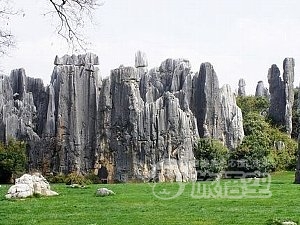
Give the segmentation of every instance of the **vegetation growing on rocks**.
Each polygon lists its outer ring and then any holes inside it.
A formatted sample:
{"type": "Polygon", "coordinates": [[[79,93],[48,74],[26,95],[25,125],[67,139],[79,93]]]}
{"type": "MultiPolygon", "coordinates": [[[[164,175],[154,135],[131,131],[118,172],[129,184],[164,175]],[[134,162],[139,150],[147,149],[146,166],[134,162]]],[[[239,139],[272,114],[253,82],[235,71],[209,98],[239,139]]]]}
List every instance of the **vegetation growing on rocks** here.
{"type": "Polygon", "coordinates": [[[297,142],[289,137],[285,132],[281,132],[279,128],[273,125],[267,117],[268,102],[267,98],[250,96],[244,97],[239,96],[237,103],[243,111],[243,121],[245,137],[241,145],[236,150],[231,152],[230,158],[236,160],[243,159],[246,166],[245,171],[252,172],[256,171],[262,173],[270,171],[283,170],[291,170],[295,168],[296,160],[295,156],[297,148],[297,142]]]}

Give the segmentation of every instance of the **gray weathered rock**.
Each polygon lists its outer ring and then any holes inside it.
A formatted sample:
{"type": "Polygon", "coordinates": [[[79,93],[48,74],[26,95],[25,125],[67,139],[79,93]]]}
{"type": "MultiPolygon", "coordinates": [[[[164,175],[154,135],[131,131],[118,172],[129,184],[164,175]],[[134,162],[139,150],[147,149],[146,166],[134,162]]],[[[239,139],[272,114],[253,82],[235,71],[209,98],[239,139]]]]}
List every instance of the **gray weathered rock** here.
{"type": "Polygon", "coordinates": [[[73,65],[78,66],[95,65],[99,65],[99,61],[98,56],[92,53],[89,53],[80,55],[75,55],[69,56],[71,55],[65,55],[62,57],[55,56],[54,65],[73,65]]]}
{"type": "Polygon", "coordinates": [[[263,81],[259,81],[256,87],[256,89],[255,96],[258,97],[264,97],[268,98],[269,97],[269,93],[268,89],[264,87],[264,85],[263,81]]]}
{"type": "Polygon", "coordinates": [[[206,137],[218,139],[222,140],[223,134],[222,130],[220,129],[221,125],[221,109],[219,87],[219,82],[216,74],[213,67],[210,63],[202,63],[200,69],[199,74],[196,74],[193,78],[193,101],[192,109],[197,119],[197,123],[200,137],[206,137]]]}
{"type": "Polygon", "coordinates": [[[244,137],[243,123],[243,119],[241,109],[237,106],[236,102],[236,98],[229,85],[224,85],[221,89],[220,93],[221,97],[221,108],[223,123],[223,133],[225,140],[226,145],[231,149],[235,149],[242,141],[244,137]]]}
{"type": "Polygon", "coordinates": [[[244,135],[241,111],[236,104],[236,97],[231,91],[230,87],[226,84],[220,91],[218,79],[213,67],[210,63],[203,63],[200,68],[199,74],[196,74],[193,78],[193,85],[192,110],[196,118],[200,137],[213,138],[222,141],[225,145],[231,149],[235,148],[242,140],[244,135]]]}
{"type": "Polygon", "coordinates": [[[98,190],[97,188],[96,195],[96,196],[105,197],[103,196],[115,195],[115,194],[112,190],[105,188],[99,188],[98,190]]]}
{"type": "Polygon", "coordinates": [[[54,148],[50,149],[52,159],[47,159],[53,161],[53,172],[70,172],[75,171],[79,172],[84,171],[88,171],[94,167],[94,161],[96,145],[96,126],[99,89],[101,84],[98,78],[98,69],[93,67],[93,63],[98,64],[98,57],[92,54],[73,56],[65,56],[59,60],[66,64],[60,65],[56,65],[53,72],[50,85],[48,89],[49,97],[45,129],[44,133],[51,137],[55,138],[56,142],[54,148]]]}
{"type": "Polygon", "coordinates": [[[270,94],[270,103],[269,114],[273,121],[280,125],[284,125],[285,105],[284,87],[282,86],[284,85],[280,76],[280,71],[278,67],[274,64],[273,64],[269,70],[268,73],[269,90],[270,94]]]}
{"type": "Polygon", "coordinates": [[[246,83],[244,79],[240,79],[238,85],[238,95],[241,96],[246,96],[246,90],[245,89],[246,83]]]}
{"type": "Polygon", "coordinates": [[[8,190],[7,194],[4,196],[8,199],[15,198],[24,198],[28,197],[33,196],[33,189],[29,186],[26,184],[17,184],[12,186],[8,189],[8,190]]]}
{"type": "Polygon", "coordinates": [[[147,67],[148,65],[148,63],[147,58],[145,53],[140,51],[137,51],[135,57],[135,66],[136,68],[143,67],[147,67]]]}
{"type": "Polygon", "coordinates": [[[294,94],[293,95],[294,68],[295,64],[294,59],[290,58],[286,58],[283,63],[284,72],[283,73],[283,81],[280,75],[280,70],[276,65],[272,65],[268,73],[268,77],[270,93],[270,102],[269,115],[272,120],[278,125],[283,126],[288,134],[290,135],[292,131],[292,110],[294,94]]]}
{"type": "Polygon", "coordinates": [[[50,189],[50,185],[48,182],[42,175],[38,174],[31,175],[27,174],[25,174],[19,178],[17,178],[14,185],[10,187],[5,197],[9,199],[12,198],[24,198],[29,197],[34,195],[32,194],[37,194],[45,196],[53,196],[58,195],[58,193],[50,189]]]}
{"type": "MultiPolygon", "coordinates": [[[[113,173],[108,171],[110,177],[114,177],[119,180],[126,181],[130,179],[137,179],[141,180],[156,179],[161,181],[172,180],[182,181],[195,180],[195,169],[192,148],[198,134],[194,118],[191,112],[184,112],[180,107],[179,101],[171,92],[164,92],[162,96],[158,95],[158,99],[151,97],[148,102],[143,100],[141,96],[139,87],[145,84],[139,84],[138,75],[138,70],[131,67],[122,67],[112,71],[111,75],[109,80],[104,81],[103,91],[100,95],[100,99],[103,104],[100,107],[104,113],[104,119],[100,124],[99,133],[102,148],[99,149],[98,157],[101,165],[110,168],[115,164],[113,173]],[[110,152],[106,151],[110,148],[110,152]]],[[[148,76],[152,76],[152,70],[148,73],[143,75],[143,80],[149,80],[148,76]]],[[[159,80],[164,80],[164,74],[157,73],[156,76],[159,80]]]]}
{"type": "Polygon", "coordinates": [[[285,124],[286,132],[290,135],[292,132],[292,110],[294,102],[294,70],[295,62],[293,58],[285,58],[283,63],[283,67],[284,71],[283,74],[284,90],[286,106],[285,113],[285,124]]]}
{"type": "Polygon", "coordinates": [[[160,67],[152,69],[147,73],[141,76],[140,86],[140,90],[141,96],[145,102],[152,102],[156,100],[163,95],[167,91],[174,93],[179,99],[182,107],[188,109],[191,100],[192,86],[192,77],[191,67],[189,61],[185,59],[167,59],[161,63],[160,67]]]}
{"type": "Polygon", "coordinates": [[[37,115],[42,115],[37,113],[37,109],[34,103],[34,98],[32,92],[28,92],[31,82],[35,82],[35,79],[27,80],[24,69],[18,69],[12,71],[10,77],[4,76],[0,76],[0,137],[2,141],[6,142],[10,137],[28,141],[29,149],[35,141],[35,143],[39,141],[39,137],[37,134],[39,122],[37,115]]]}
{"type": "Polygon", "coordinates": [[[283,225],[297,225],[297,223],[292,221],[284,221],[280,223],[283,225]]]}
{"type": "Polygon", "coordinates": [[[193,148],[199,137],[209,137],[219,139],[230,148],[235,148],[241,141],[243,137],[242,121],[240,110],[236,105],[235,96],[227,85],[219,89],[218,79],[211,64],[205,63],[201,65],[199,73],[193,74],[188,59],[168,59],[162,62],[160,67],[148,70],[145,53],[137,52],[135,68],[122,66],[111,71],[110,77],[102,80],[98,78],[98,56],[91,54],[56,57],[54,61],[55,65],[49,86],[45,87],[41,80],[26,77],[23,69],[13,71],[10,77],[0,76],[0,140],[6,140],[10,136],[25,140],[29,143],[29,169],[37,169],[43,172],[64,173],[74,172],[83,173],[94,170],[102,180],[112,180],[126,181],[130,180],[187,181],[196,181],[196,174],[193,148]]]}

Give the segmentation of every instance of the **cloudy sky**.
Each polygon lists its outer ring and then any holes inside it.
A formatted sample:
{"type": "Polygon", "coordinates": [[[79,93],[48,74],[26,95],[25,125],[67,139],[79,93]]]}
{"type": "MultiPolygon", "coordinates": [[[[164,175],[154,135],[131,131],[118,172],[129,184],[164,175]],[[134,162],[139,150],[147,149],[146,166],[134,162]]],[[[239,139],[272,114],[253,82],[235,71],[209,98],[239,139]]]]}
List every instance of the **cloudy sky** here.
{"type": "MultiPolygon", "coordinates": [[[[212,62],[221,84],[229,83],[233,89],[237,88],[238,79],[243,77],[246,81],[248,94],[254,94],[257,82],[262,79],[267,86],[267,76],[268,68],[273,64],[277,64],[281,70],[284,57],[294,57],[296,61],[295,76],[296,74],[295,85],[299,84],[300,60],[300,0],[294,0],[283,1],[279,0],[152,0],[106,0],[103,5],[94,14],[94,25],[87,27],[85,34],[91,43],[90,51],[96,53],[100,59],[100,70],[103,77],[108,76],[111,69],[115,68],[122,64],[128,66],[134,66],[134,55],[137,50],[142,50],[147,54],[150,67],[159,66],[162,61],[167,58],[185,58],[191,61],[193,71],[198,72],[201,62],[212,62]]],[[[12,18],[9,25],[17,40],[17,48],[10,50],[10,56],[1,59],[0,66],[4,72],[9,73],[10,69],[24,67],[28,76],[42,78],[48,85],[53,68],[53,62],[55,55],[61,56],[70,52],[66,43],[56,36],[54,22],[51,17],[43,16],[49,6],[46,0],[14,0],[16,9],[22,9],[24,13],[12,18]]]]}

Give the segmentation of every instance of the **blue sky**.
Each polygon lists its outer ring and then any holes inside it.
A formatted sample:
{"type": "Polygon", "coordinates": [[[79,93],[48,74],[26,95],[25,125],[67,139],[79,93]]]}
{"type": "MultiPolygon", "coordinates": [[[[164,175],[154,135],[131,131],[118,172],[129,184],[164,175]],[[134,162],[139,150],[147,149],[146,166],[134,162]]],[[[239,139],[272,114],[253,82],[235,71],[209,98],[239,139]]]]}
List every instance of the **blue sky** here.
{"type": "MultiPolygon", "coordinates": [[[[129,66],[134,66],[134,55],[137,50],[142,50],[148,55],[149,67],[159,66],[162,61],[167,58],[185,58],[191,61],[193,71],[198,72],[201,62],[212,62],[221,84],[229,83],[233,90],[237,88],[238,78],[245,78],[249,95],[254,93],[257,82],[262,79],[267,86],[267,76],[268,68],[273,64],[277,64],[282,72],[282,62],[285,57],[294,57],[296,61],[295,70],[296,74],[295,85],[299,84],[298,61],[300,57],[300,1],[296,0],[281,1],[275,0],[185,0],[106,0],[103,5],[94,14],[94,25],[88,26],[85,33],[91,43],[90,51],[96,53],[100,59],[100,70],[103,77],[109,76],[110,70],[122,65],[129,66]]],[[[23,9],[25,16],[21,15],[14,17],[9,25],[17,40],[17,48],[10,50],[10,56],[1,59],[0,65],[6,73],[15,68],[24,67],[29,76],[42,78],[48,85],[53,68],[53,61],[56,54],[61,56],[69,52],[67,44],[56,36],[54,22],[51,17],[46,17],[41,14],[47,12],[47,1],[35,0],[15,1],[14,8],[23,9]]]]}

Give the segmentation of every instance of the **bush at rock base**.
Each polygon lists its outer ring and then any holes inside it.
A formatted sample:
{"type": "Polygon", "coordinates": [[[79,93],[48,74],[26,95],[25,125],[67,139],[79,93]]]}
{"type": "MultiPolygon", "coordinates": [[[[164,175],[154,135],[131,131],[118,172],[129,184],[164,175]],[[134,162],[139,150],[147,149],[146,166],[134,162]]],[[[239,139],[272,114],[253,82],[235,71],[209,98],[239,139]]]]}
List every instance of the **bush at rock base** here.
{"type": "Polygon", "coordinates": [[[27,161],[26,152],[26,143],[22,141],[17,141],[13,139],[10,139],[7,144],[1,143],[0,144],[0,182],[3,183],[10,183],[13,176],[14,177],[15,177],[25,171],[25,166],[27,161]]]}
{"type": "Polygon", "coordinates": [[[236,150],[230,152],[228,169],[237,171],[254,172],[258,174],[261,174],[272,171],[285,170],[294,170],[296,163],[297,142],[285,133],[280,131],[280,127],[275,127],[272,123],[262,112],[265,112],[268,105],[268,101],[261,97],[243,97],[239,96],[238,104],[241,108],[243,113],[243,122],[245,137],[240,146],[238,146],[236,150]]]}
{"type": "Polygon", "coordinates": [[[196,160],[196,166],[198,173],[198,179],[200,174],[201,177],[202,176],[210,176],[210,174],[217,174],[224,170],[225,169],[227,164],[228,150],[220,141],[208,138],[203,138],[198,141],[197,146],[194,150],[194,152],[196,160]]]}
{"type": "Polygon", "coordinates": [[[74,172],[71,173],[66,176],[65,183],[69,185],[73,184],[86,185],[92,184],[92,181],[91,181],[81,174],[74,172]]]}

